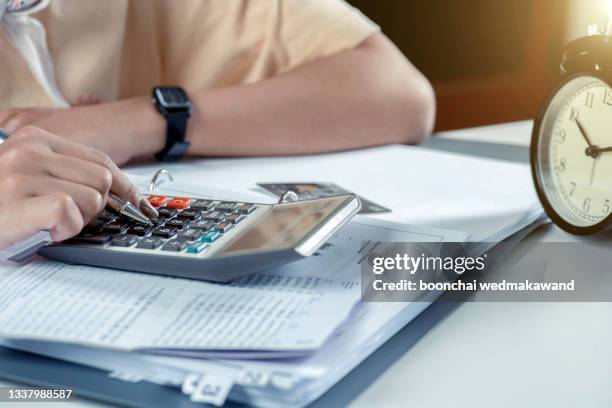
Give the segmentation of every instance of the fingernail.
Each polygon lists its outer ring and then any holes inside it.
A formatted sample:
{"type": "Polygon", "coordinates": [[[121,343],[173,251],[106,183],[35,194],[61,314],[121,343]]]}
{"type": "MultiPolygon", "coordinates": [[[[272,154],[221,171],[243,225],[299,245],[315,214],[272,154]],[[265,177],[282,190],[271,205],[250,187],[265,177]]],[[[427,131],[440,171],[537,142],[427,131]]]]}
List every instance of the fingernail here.
{"type": "Polygon", "coordinates": [[[141,212],[142,210],[144,214],[151,219],[157,218],[159,215],[158,211],[153,207],[147,199],[141,196],[140,206],[141,212]]]}

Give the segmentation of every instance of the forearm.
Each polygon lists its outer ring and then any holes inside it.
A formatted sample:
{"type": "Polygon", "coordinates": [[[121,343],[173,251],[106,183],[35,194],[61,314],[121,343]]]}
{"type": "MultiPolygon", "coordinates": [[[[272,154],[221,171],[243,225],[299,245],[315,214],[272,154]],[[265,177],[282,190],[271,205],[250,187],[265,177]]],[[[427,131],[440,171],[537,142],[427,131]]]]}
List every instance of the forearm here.
{"type": "Polygon", "coordinates": [[[358,48],[312,62],[287,73],[251,85],[191,93],[194,104],[194,112],[189,125],[190,155],[265,155],[298,154],[342,150],[391,143],[416,143],[432,130],[435,110],[432,91],[426,80],[395,49],[388,41],[381,36],[368,41],[358,48]]]}
{"type": "MultiPolygon", "coordinates": [[[[427,81],[383,35],[376,34],[355,49],[341,52],[303,65],[289,72],[249,85],[213,90],[187,89],[194,106],[188,126],[189,154],[201,156],[235,156],[301,154],[343,150],[392,143],[418,143],[432,130],[435,113],[435,102],[431,87],[427,81]]],[[[0,126],[15,131],[26,125],[34,124],[50,131],[92,146],[108,154],[118,165],[140,156],[150,157],[165,146],[166,122],[154,107],[149,95],[127,100],[65,109],[17,109],[0,111],[0,126]]]]}
{"type": "MultiPolygon", "coordinates": [[[[356,49],[342,52],[304,65],[290,72],[249,85],[202,91],[188,90],[194,105],[193,113],[189,123],[188,139],[191,143],[189,155],[230,156],[300,154],[343,150],[392,143],[417,143],[430,132],[434,121],[435,104],[430,85],[383,36],[375,36],[356,49]]],[[[163,127],[148,133],[152,143],[140,154],[152,154],[163,145],[163,127]]],[[[147,121],[144,125],[150,127],[153,122],[147,121]]]]}

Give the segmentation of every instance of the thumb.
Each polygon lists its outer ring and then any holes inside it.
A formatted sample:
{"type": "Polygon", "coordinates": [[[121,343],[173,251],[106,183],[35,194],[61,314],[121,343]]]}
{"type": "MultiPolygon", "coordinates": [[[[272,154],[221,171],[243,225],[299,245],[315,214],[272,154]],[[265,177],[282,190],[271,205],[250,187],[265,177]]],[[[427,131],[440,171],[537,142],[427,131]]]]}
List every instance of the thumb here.
{"type": "Polygon", "coordinates": [[[13,205],[0,208],[0,227],[3,231],[0,235],[0,249],[4,249],[13,244],[28,238],[41,231],[49,231],[53,240],[58,241],[65,240],[79,233],[85,224],[78,207],[69,195],[62,194],[29,198],[20,202],[18,206],[13,205]]]}

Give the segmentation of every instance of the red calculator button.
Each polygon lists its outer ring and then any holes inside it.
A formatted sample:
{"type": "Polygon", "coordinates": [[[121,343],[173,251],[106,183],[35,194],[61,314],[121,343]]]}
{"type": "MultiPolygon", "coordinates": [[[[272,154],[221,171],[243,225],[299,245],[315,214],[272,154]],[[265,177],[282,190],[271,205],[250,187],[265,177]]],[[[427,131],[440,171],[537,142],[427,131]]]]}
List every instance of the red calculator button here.
{"type": "Polygon", "coordinates": [[[152,195],[148,196],[148,198],[149,203],[154,207],[159,207],[165,204],[170,199],[166,196],[158,195],[152,195]]]}
{"type": "Polygon", "coordinates": [[[180,197],[176,197],[171,200],[171,201],[167,203],[167,207],[175,208],[178,209],[182,209],[187,208],[190,204],[192,200],[190,198],[180,197]]]}

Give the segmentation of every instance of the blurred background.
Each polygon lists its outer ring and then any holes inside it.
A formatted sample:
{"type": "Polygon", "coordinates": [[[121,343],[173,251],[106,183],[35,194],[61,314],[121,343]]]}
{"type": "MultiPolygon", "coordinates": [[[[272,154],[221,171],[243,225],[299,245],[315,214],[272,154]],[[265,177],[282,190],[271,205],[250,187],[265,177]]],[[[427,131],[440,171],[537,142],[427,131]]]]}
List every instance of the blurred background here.
{"type": "Polygon", "coordinates": [[[381,26],[383,30],[400,48],[405,54],[433,83],[438,101],[437,131],[533,118],[540,102],[558,78],[562,48],[570,40],[586,35],[588,24],[605,24],[612,2],[608,0],[429,0],[425,1],[369,0],[348,0],[381,26]]]}

